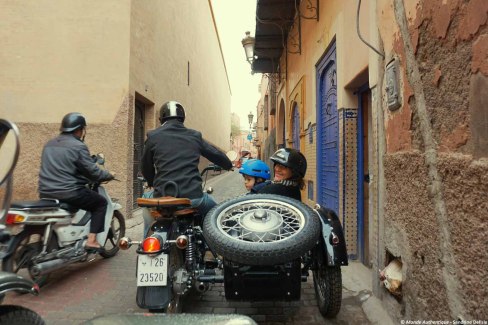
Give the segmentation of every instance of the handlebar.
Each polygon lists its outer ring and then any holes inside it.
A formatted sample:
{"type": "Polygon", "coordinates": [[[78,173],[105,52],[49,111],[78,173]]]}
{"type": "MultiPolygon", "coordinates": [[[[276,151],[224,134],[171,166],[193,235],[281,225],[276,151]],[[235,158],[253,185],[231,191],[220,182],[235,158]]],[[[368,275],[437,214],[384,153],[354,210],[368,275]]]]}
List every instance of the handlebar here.
{"type": "Polygon", "coordinates": [[[212,164],[209,165],[202,170],[201,175],[202,176],[207,172],[210,170],[217,171],[222,171],[223,168],[220,166],[212,164]]]}

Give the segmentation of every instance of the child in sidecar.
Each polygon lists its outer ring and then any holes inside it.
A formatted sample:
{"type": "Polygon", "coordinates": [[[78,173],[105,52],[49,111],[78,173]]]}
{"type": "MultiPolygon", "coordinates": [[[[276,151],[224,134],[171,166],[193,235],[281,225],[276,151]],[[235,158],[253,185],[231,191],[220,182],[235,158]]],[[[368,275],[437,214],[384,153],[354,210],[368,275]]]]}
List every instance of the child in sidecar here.
{"type": "Polygon", "coordinates": [[[239,173],[243,175],[244,180],[244,184],[246,188],[249,192],[248,194],[258,193],[259,190],[270,183],[270,168],[261,160],[255,159],[251,159],[246,161],[239,170],[239,173]]]}

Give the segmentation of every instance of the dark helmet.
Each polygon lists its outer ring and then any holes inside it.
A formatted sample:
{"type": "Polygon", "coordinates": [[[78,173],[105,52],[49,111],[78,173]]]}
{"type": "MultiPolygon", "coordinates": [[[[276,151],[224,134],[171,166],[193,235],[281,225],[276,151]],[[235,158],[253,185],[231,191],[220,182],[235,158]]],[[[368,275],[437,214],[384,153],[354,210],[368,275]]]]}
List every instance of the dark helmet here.
{"type": "Polygon", "coordinates": [[[181,121],[182,122],[184,122],[185,118],[185,112],[184,108],[179,102],[173,101],[168,101],[161,106],[160,111],[160,115],[159,119],[161,123],[163,123],[169,119],[171,119],[175,118],[181,121]]]}
{"type": "Polygon", "coordinates": [[[67,132],[69,133],[74,131],[87,125],[84,116],[80,113],[72,112],[74,113],[69,113],[67,114],[63,117],[60,129],[61,132],[67,132]]]}
{"type": "Polygon", "coordinates": [[[278,163],[291,169],[293,173],[293,178],[302,178],[306,175],[307,163],[305,156],[299,151],[295,149],[289,148],[281,148],[274,153],[270,158],[274,163],[278,163]]]}

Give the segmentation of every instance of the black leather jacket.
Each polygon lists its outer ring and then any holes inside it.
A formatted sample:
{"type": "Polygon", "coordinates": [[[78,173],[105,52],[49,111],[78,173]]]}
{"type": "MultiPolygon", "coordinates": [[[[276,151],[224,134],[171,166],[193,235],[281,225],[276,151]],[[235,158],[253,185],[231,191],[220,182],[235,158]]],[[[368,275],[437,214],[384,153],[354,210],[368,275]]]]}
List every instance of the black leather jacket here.
{"type": "Polygon", "coordinates": [[[192,129],[186,128],[183,123],[175,119],[171,119],[156,129],[149,132],[145,143],[142,161],[142,173],[147,181],[149,186],[156,189],[156,195],[162,195],[157,189],[169,181],[175,182],[179,188],[179,192],[178,196],[193,199],[199,198],[203,196],[202,181],[198,168],[200,156],[205,157],[213,163],[220,166],[226,170],[232,169],[232,163],[225,154],[204,140],[201,133],[192,129]]]}
{"type": "Polygon", "coordinates": [[[260,189],[258,191],[259,194],[274,194],[286,196],[297,200],[301,201],[301,194],[300,187],[295,184],[288,184],[292,182],[283,181],[281,182],[271,182],[264,186],[260,189]]]}
{"type": "Polygon", "coordinates": [[[91,157],[88,149],[85,143],[70,133],[62,133],[57,137],[47,142],[43,150],[41,160],[41,166],[39,176],[39,189],[40,197],[53,198],[70,198],[75,195],[75,191],[85,187],[90,181],[107,181],[114,178],[109,172],[98,167],[91,157]]]}

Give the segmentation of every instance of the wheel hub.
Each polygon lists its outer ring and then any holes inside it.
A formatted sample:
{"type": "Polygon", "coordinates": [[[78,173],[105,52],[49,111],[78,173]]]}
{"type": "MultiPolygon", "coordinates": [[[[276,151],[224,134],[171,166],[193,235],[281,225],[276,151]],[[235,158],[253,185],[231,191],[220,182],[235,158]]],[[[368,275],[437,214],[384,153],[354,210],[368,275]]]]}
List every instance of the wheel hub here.
{"type": "Polygon", "coordinates": [[[276,212],[262,209],[257,210],[252,210],[242,215],[239,221],[240,226],[242,227],[243,233],[243,238],[245,239],[255,241],[256,236],[265,241],[270,240],[274,240],[276,236],[280,234],[280,230],[282,226],[283,222],[283,217],[276,212]]]}

